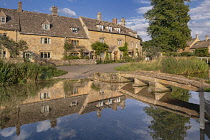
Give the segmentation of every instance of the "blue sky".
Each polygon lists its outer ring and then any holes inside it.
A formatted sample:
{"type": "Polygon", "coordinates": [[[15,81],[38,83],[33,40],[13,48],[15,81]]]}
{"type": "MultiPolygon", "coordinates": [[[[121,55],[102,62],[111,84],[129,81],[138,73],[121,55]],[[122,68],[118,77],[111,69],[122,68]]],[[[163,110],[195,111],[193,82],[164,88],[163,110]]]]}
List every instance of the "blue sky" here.
{"type": "MultiPolygon", "coordinates": [[[[138,32],[138,34],[142,37],[144,41],[151,39],[147,34],[146,29],[148,26],[148,21],[144,20],[143,14],[148,10],[152,8],[149,0],[22,0],[23,6],[23,10],[30,11],[45,13],[51,14],[50,9],[53,6],[57,6],[59,9],[59,15],[73,17],[77,18],[80,16],[92,18],[96,18],[96,14],[101,11],[102,15],[102,20],[107,21],[112,21],[113,18],[117,18],[119,23],[123,16],[126,20],[126,26],[138,32]]],[[[187,3],[190,7],[190,11],[189,13],[191,17],[191,21],[189,22],[189,26],[192,31],[191,34],[194,39],[196,34],[200,34],[199,35],[200,40],[204,40],[206,35],[210,35],[210,0],[191,0],[191,2],[187,3]]],[[[19,0],[0,0],[0,7],[2,8],[17,9],[17,4],[19,0]]]]}

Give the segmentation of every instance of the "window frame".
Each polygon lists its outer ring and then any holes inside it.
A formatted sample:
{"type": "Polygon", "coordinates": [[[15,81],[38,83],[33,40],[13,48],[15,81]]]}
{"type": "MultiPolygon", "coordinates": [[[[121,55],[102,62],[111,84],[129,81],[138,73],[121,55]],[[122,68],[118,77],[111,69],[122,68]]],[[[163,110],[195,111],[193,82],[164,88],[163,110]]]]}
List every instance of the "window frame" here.
{"type": "Polygon", "coordinates": [[[51,58],[51,53],[49,52],[40,52],[40,58],[47,59],[47,58],[51,58]]]}
{"type": "Polygon", "coordinates": [[[43,37],[41,39],[41,44],[51,44],[51,38],[43,37]]]}

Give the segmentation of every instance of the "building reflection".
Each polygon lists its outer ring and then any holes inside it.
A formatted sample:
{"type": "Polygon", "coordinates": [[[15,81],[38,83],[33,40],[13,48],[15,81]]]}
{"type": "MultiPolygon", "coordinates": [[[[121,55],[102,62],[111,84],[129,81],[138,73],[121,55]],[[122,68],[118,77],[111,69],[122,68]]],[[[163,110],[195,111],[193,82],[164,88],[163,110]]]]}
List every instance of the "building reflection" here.
{"type": "Polygon", "coordinates": [[[36,95],[30,96],[23,101],[19,104],[11,107],[1,105],[1,112],[0,117],[2,121],[0,125],[1,129],[12,127],[16,127],[16,133],[18,136],[21,132],[20,127],[25,124],[29,124],[37,122],[46,120],[50,120],[52,128],[56,127],[57,123],[57,118],[68,115],[76,113],[80,115],[96,111],[96,115],[99,119],[101,116],[101,111],[106,108],[109,108],[115,110],[119,107],[123,110],[125,106],[125,102],[126,96],[119,92],[119,89],[125,84],[114,84],[92,81],[74,81],[66,80],[64,81],[60,81],[56,83],[51,87],[45,87],[40,90],[36,95]]]}

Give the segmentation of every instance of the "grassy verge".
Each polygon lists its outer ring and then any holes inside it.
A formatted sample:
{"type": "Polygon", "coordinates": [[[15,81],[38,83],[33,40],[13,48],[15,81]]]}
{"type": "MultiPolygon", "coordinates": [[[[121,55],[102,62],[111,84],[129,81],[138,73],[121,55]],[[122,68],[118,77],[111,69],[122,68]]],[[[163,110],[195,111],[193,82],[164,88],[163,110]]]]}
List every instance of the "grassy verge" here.
{"type": "Polygon", "coordinates": [[[121,66],[115,68],[115,70],[120,71],[136,71],[141,70],[154,71],[158,71],[171,74],[187,74],[198,73],[208,71],[208,64],[205,63],[205,62],[198,59],[194,57],[186,57],[188,58],[182,57],[177,58],[173,57],[165,57],[160,60],[148,62],[139,62],[128,64],[121,66]]]}
{"type": "Polygon", "coordinates": [[[54,66],[41,66],[36,64],[30,63],[22,63],[16,64],[10,63],[6,63],[2,61],[0,61],[0,83],[10,83],[14,84],[19,83],[24,83],[32,81],[43,80],[49,79],[53,77],[59,76],[64,74],[68,72],[56,69],[54,66]]]}

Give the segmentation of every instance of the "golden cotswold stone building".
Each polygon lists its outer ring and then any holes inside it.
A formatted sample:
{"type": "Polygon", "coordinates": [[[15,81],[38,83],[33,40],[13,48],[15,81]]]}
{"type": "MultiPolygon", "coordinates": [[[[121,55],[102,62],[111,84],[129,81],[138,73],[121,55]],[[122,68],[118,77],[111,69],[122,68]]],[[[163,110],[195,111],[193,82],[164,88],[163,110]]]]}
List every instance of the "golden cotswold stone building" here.
{"type": "MultiPolygon", "coordinates": [[[[117,24],[117,19],[113,19],[113,22],[102,21],[102,17],[100,11],[98,14],[96,19],[92,19],[84,17],[74,18],[66,17],[58,15],[58,8],[54,6],[52,8],[52,13],[48,14],[26,11],[22,10],[22,2],[18,2],[18,9],[10,9],[0,8],[0,35],[5,35],[17,42],[20,40],[26,41],[28,45],[28,51],[22,52],[21,57],[31,57],[36,56],[40,58],[45,58],[55,60],[60,60],[63,58],[65,50],[64,49],[64,42],[69,41],[74,47],[71,52],[73,56],[87,56],[92,59],[94,56],[94,50],[92,50],[91,45],[97,41],[106,43],[109,47],[108,51],[110,60],[111,59],[119,60],[122,56],[122,52],[119,51],[118,47],[122,47],[125,42],[128,43],[129,55],[134,58],[141,55],[142,49],[140,45],[140,41],[137,37],[137,33],[128,28],[125,27],[125,21],[122,17],[121,24],[117,24]]],[[[1,47],[0,53],[0,57],[6,58],[10,57],[9,51],[5,48],[1,47]]]]}

